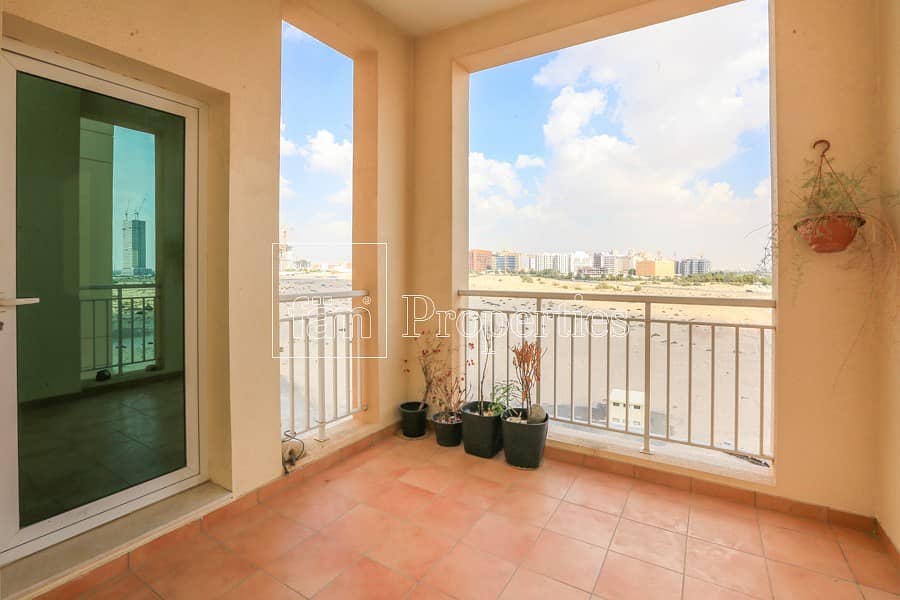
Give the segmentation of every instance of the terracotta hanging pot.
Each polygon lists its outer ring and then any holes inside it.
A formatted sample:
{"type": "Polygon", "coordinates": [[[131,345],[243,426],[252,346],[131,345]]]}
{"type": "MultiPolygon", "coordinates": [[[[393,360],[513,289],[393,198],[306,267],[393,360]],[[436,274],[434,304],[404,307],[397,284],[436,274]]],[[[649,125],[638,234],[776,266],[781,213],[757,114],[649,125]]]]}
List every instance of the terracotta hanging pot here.
{"type": "Polygon", "coordinates": [[[838,212],[806,217],[794,224],[794,229],[809,245],[812,250],[819,253],[830,253],[843,251],[852,243],[856,236],[858,229],[867,222],[859,213],[847,212],[838,212]]]}

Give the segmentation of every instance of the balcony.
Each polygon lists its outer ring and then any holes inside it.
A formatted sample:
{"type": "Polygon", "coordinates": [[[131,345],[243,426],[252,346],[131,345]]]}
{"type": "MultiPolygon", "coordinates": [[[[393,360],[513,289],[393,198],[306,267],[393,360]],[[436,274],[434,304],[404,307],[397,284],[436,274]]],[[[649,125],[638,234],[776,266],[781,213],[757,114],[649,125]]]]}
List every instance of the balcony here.
{"type": "Polygon", "coordinates": [[[60,590],[60,594],[76,590],[88,597],[290,598],[641,598],[651,589],[654,600],[711,598],[891,598],[884,591],[900,592],[900,575],[892,566],[885,547],[874,535],[825,521],[769,510],[762,495],[722,495],[722,488],[661,485],[647,479],[649,472],[616,473],[550,459],[537,471],[517,470],[497,459],[478,459],[457,448],[440,448],[430,439],[409,441],[393,436],[374,442],[346,460],[312,471],[284,486],[259,491],[132,552],[95,575],[60,590]]]}

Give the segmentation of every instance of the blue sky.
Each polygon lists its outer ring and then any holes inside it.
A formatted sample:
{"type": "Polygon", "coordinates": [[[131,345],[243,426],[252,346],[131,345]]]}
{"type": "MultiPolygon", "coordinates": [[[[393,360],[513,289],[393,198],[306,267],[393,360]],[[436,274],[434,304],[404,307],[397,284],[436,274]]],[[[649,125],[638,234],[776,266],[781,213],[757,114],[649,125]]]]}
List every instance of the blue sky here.
{"type": "Polygon", "coordinates": [[[115,125],[113,132],[113,269],[118,270],[122,268],[122,251],[123,239],[122,224],[127,212],[139,211],[140,219],[146,222],[146,256],[147,267],[155,269],[155,254],[156,226],[155,217],[156,199],[155,194],[156,176],[155,137],[151,134],[115,125]]]}
{"type": "MultiPolygon", "coordinates": [[[[768,20],[766,0],[746,1],[475,73],[470,82],[470,247],[540,252],[621,250],[632,249],[668,256],[707,256],[717,268],[753,269],[762,257],[770,211],[768,20]]],[[[350,242],[350,176],[352,165],[352,61],[286,24],[283,30],[282,155],[281,217],[291,240],[299,242],[350,242]]],[[[339,252],[322,250],[305,252],[315,260],[346,260],[339,252]]]]}
{"type": "Polygon", "coordinates": [[[290,242],[308,246],[296,248],[295,258],[309,258],[316,261],[349,261],[351,236],[352,104],[353,65],[350,59],[315,39],[285,23],[282,32],[282,117],[280,218],[282,227],[287,227],[290,242]]]}

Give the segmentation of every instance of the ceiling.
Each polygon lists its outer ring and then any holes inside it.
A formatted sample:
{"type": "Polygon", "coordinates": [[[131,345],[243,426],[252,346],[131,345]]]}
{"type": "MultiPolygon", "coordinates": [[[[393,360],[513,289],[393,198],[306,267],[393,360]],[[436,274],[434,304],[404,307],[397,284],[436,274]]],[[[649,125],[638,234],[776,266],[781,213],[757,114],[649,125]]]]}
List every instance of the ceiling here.
{"type": "Polygon", "coordinates": [[[419,36],[435,32],[525,3],[531,0],[361,0],[409,34],[419,36]]]}

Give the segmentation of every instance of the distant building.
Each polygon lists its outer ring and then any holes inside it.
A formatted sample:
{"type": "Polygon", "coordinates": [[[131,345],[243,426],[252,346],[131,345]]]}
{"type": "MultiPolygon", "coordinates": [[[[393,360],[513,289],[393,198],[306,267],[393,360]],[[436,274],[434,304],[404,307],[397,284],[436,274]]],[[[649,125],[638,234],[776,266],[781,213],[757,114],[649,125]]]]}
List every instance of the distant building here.
{"type": "Polygon", "coordinates": [[[712,268],[710,259],[699,257],[701,258],[689,258],[683,259],[678,262],[677,273],[682,276],[701,275],[711,272],[712,268]]]}
{"type": "Polygon", "coordinates": [[[512,251],[501,251],[493,255],[493,267],[495,271],[502,272],[515,272],[520,270],[520,254],[512,251]]]}
{"type": "Polygon", "coordinates": [[[135,218],[131,219],[126,215],[122,228],[123,234],[122,263],[122,274],[128,276],[149,274],[146,262],[146,221],[135,218]]]}
{"type": "Polygon", "coordinates": [[[644,393],[632,389],[626,394],[625,389],[615,388],[610,391],[609,406],[610,427],[617,429],[626,430],[626,422],[628,431],[643,431],[644,417],[644,393]]]}
{"type": "Polygon", "coordinates": [[[493,252],[481,249],[473,249],[469,251],[468,265],[471,272],[484,272],[493,269],[493,252]]]}
{"type": "Polygon", "coordinates": [[[594,272],[599,272],[608,275],[613,275],[628,274],[630,270],[635,268],[635,257],[633,253],[621,254],[614,250],[607,252],[594,253],[592,257],[592,268],[594,272]]]}
{"type": "Polygon", "coordinates": [[[676,264],[674,260],[664,259],[656,258],[658,259],[645,259],[637,261],[635,267],[637,275],[643,277],[671,277],[675,275],[676,268],[676,264]]]}

